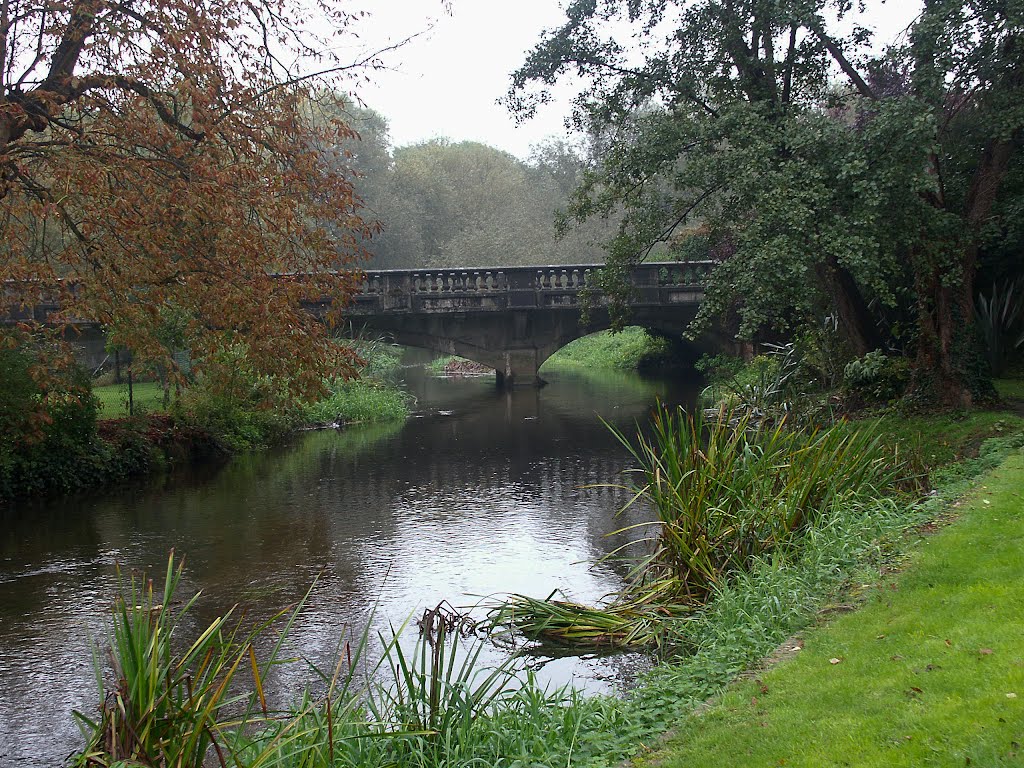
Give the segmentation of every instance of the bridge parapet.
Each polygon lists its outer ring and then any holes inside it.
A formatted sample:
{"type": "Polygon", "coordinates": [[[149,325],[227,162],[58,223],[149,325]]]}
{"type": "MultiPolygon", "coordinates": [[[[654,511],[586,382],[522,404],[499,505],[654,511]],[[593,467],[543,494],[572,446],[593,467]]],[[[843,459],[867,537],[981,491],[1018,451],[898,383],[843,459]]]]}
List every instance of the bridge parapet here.
{"type": "MultiPolygon", "coordinates": [[[[507,268],[476,268],[429,270],[385,270],[364,272],[364,281],[348,307],[348,312],[361,315],[398,312],[427,313],[525,310],[578,307],[583,292],[594,286],[593,275],[604,265],[588,264],[568,266],[531,266],[507,268]]],[[[634,267],[631,273],[633,291],[632,304],[642,306],[688,303],[699,303],[703,296],[703,280],[713,266],[713,262],[702,261],[682,263],[646,263],[634,267]]],[[[600,302],[600,295],[593,291],[592,297],[600,302]]]]}
{"type": "MultiPolygon", "coordinates": [[[[366,271],[362,283],[341,312],[362,327],[380,332],[400,343],[468,357],[496,369],[499,381],[508,386],[539,383],[538,368],[554,352],[569,341],[610,324],[609,301],[598,291],[595,277],[602,264],[509,267],[366,271]],[[589,297],[590,310],[587,328],[580,325],[584,295],[589,297]]],[[[629,277],[632,289],[628,301],[636,323],[667,334],[679,334],[693,318],[704,296],[703,283],[714,262],[691,262],[645,263],[632,268],[629,277]]],[[[0,322],[48,321],[59,308],[54,300],[41,296],[34,307],[0,307],[0,322]]],[[[323,317],[333,308],[329,297],[312,297],[303,303],[308,311],[323,317]]],[[[276,275],[286,280],[303,280],[302,274],[276,275]]]]}

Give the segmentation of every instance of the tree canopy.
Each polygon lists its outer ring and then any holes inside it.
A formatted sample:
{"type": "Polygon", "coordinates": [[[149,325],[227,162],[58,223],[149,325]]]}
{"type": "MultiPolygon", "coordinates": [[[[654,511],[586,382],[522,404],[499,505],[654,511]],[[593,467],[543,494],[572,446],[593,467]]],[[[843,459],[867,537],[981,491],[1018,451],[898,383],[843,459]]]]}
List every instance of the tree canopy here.
{"type": "Polygon", "coordinates": [[[366,245],[371,257],[369,268],[434,268],[586,263],[601,258],[599,242],[609,235],[600,221],[558,236],[552,216],[565,206],[587,162],[576,149],[563,142],[552,141],[538,147],[530,161],[524,162],[501,150],[476,142],[452,142],[441,138],[388,151],[386,121],[374,111],[347,107],[347,122],[358,130],[359,138],[342,145],[360,176],[358,182],[367,217],[379,222],[383,231],[366,245]]]}
{"type": "Polygon", "coordinates": [[[507,103],[521,117],[528,117],[557,81],[573,76],[586,84],[575,104],[575,124],[595,135],[609,136],[599,164],[578,189],[571,211],[580,220],[622,206],[623,224],[607,250],[610,265],[639,261],[658,244],[681,256],[701,249],[721,263],[711,277],[700,323],[735,312],[738,334],[749,339],[765,329],[789,329],[829,312],[836,316],[857,355],[882,346],[913,349],[920,383],[945,402],[965,402],[977,388],[970,372],[974,285],[980,254],[1006,205],[1006,179],[1019,147],[1024,119],[1023,3],[1018,0],[928,0],[900,42],[880,53],[868,48],[869,32],[856,24],[843,36],[829,19],[850,20],[852,4],[845,0],[693,0],[684,4],[658,0],[576,0],[567,5],[565,25],[546,34],[514,77],[507,103]]]}
{"type": "Polygon", "coordinates": [[[329,273],[359,257],[371,227],[362,220],[350,173],[336,148],[353,133],[341,120],[311,121],[303,109],[315,88],[337,88],[351,68],[374,63],[341,61],[333,53],[337,36],[349,33],[354,17],[333,0],[145,0],[127,3],[104,0],[55,0],[42,3],[6,0],[0,3],[0,218],[4,233],[0,271],[9,302],[27,307],[57,297],[63,309],[56,322],[89,321],[107,327],[113,343],[129,346],[138,357],[170,363],[171,346],[188,349],[201,366],[239,352],[255,374],[280,377],[301,391],[315,390],[325,370],[344,371],[347,363],[321,323],[300,309],[299,299],[312,294],[346,298],[347,280],[329,273]],[[293,273],[312,273],[302,280],[286,277],[293,273]]]}

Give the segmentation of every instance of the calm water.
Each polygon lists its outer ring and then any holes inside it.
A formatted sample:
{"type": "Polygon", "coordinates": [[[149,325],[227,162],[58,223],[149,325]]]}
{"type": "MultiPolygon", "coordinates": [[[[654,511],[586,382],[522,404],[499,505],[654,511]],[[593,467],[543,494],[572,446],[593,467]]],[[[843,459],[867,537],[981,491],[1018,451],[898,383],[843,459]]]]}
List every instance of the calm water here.
{"type": "MultiPolygon", "coordinates": [[[[204,591],[195,622],[207,621],[238,603],[255,619],[299,599],[320,576],[292,637],[296,652],[316,663],[331,666],[340,637],[372,622],[382,631],[444,600],[467,607],[482,596],[514,591],[543,597],[558,588],[574,600],[594,601],[622,585],[624,565],[597,561],[625,540],[608,534],[639,518],[614,516],[624,497],[612,490],[584,486],[615,481],[628,460],[597,416],[627,429],[644,418],[657,397],[670,401],[687,401],[694,393],[628,375],[546,375],[551,384],[539,391],[497,392],[491,378],[432,379],[410,366],[405,384],[418,400],[416,413],[406,424],[305,434],[285,448],[238,458],[227,465],[177,473],[161,481],[72,500],[0,512],[0,766],[56,766],[80,744],[71,710],[93,711],[96,699],[91,656],[92,639],[104,637],[106,616],[117,582],[115,566],[163,570],[170,548],[187,557],[185,592],[204,591]]],[[[634,659],[610,658],[560,658],[543,665],[541,679],[608,692],[629,675],[634,659]]],[[[285,668],[279,688],[293,696],[311,681],[301,664],[285,668]]]]}

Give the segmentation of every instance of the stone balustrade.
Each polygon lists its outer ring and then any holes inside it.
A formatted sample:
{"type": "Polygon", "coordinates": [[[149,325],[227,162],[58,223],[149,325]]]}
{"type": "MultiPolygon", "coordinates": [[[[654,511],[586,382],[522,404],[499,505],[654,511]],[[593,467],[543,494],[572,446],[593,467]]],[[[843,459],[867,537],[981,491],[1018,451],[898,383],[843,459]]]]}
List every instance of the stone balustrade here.
{"type": "MultiPolygon", "coordinates": [[[[573,307],[578,305],[581,292],[588,286],[592,287],[592,297],[599,299],[592,277],[603,264],[563,266],[533,266],[502,268],[389,270],[367,271],[348,309],[356,314],[374,314],[385,312],[504,311],[514,309],[573,307]]],[[[673,262],[640,264],[632,269],[633,304],[650,305],[699,302],[703,296],[702,283],[714,263],[702,261],[683,263],[673,262]]]]}

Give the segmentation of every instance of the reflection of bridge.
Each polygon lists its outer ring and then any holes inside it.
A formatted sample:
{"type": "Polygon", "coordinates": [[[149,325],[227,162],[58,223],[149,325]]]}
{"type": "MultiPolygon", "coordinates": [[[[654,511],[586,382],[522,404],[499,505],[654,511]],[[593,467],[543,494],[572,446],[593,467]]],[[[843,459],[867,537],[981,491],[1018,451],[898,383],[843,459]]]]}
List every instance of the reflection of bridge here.
{"type": "MultiPolygon", "coordinates": [[[[547,358],[570,341],[611,325],[605,298],[593,293],[587,327],[580,326],[581,298],[591,272],[602,268],[598,265],[435,270],[395,270],[366,272],[364,284],[346,311],[353,322],[390,336],[396,343],[459,355],[496,369],[499,382],[509,387],[539,384],[538,369],[547,358]]],[[[692,320],[703,297],[702,280],[713,264],[709,262],[647,263],[634,267],[631,274],[630,323],[678,336],[692,320]]],[[[311,304],[312,311],[323,311],[326,307],[311,304]]]]}

